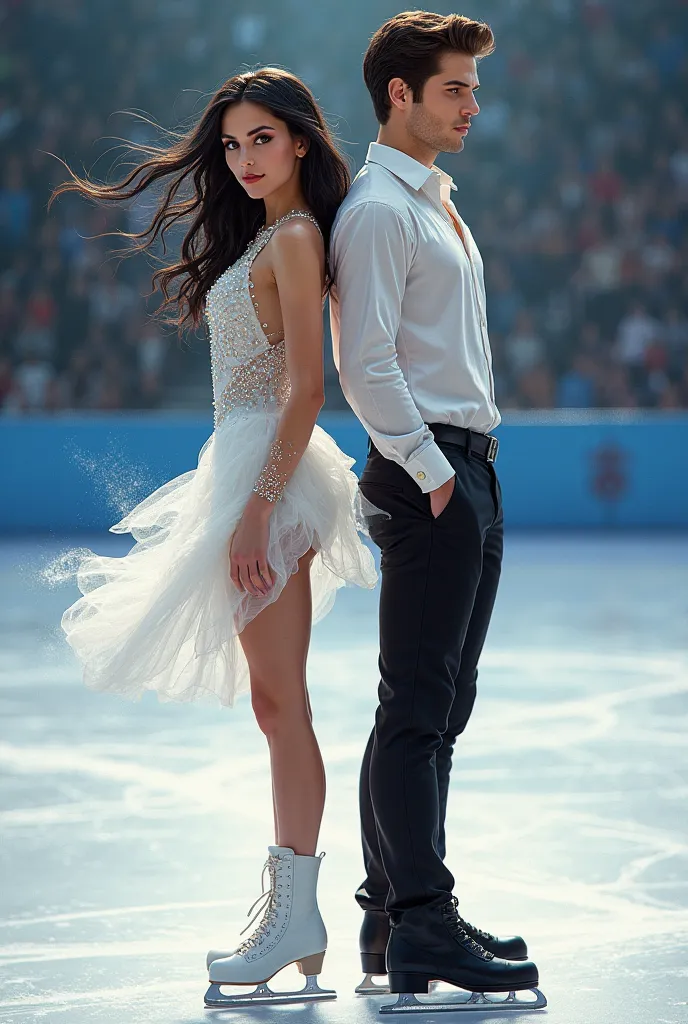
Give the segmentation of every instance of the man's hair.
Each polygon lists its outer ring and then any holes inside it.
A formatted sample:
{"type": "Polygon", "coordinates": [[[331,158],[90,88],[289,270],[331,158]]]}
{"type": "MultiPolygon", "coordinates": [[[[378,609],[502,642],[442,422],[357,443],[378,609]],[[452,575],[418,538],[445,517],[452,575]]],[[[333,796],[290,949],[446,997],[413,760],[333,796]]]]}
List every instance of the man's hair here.
{"type": "Polygon", "coordinates": [[[391,110],[388,86],[391,79],[399,77],[410,87],[415,102],[421,102],[424,86],[428,78],[438,73],[440,58],[448,51],[463,53],[478,59],[490,54],[494,48],[494,36],[488,24],[455,14],[445,15],[421,11],[409,11],[398,14],[383,24],[373,36],[364,57],[363,68],[364,80],[372,99],[377,119],[382,124],[387,123],[391,110]]]}

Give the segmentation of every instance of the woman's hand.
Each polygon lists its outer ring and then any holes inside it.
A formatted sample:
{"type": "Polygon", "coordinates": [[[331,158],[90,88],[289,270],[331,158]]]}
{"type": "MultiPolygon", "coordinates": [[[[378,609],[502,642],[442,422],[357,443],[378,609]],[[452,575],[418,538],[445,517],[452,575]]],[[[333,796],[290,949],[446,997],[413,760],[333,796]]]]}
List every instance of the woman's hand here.
{"type": "Polygon", "coordinates": [[[253,493],[230,541],[229,549],[230,573],[232,581],[239,591],[244,591],[254,596],[267,596],[273,585],[273,581],[267,560],[267,552],[269,539],[270,517],[273,507],[273,503],[253,493]]]}

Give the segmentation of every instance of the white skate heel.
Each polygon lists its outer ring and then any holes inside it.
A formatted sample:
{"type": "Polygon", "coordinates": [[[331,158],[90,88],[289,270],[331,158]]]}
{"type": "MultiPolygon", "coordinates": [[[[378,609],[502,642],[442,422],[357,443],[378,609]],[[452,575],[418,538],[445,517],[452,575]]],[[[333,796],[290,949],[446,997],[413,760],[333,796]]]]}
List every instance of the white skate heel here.
{"type": "Polygon", "coordinates": [[[208,955],[210,986],[205,996],[205,1005],[213,1008],[272,1003],[308,1002],[336,998],[336,992],[320,988],[316,979],[321,971],[327,944],[327,935],[317,903],[317,880],[322,857],[296,855],[290,848],[271,846],[265,868],[270,874],[270,886],[254,904],[249,913],[263,899],[262,919],[251,935],[233,951],[211,950],[208,955]],[[305,988],[294,992],[275,992],[268,987],[268,981],[289,964],[295,964],[306,979],[305,988]],[[224,995],[220,988],[226,986],[244,986],[257,985],[255,991],[224,995]]]}

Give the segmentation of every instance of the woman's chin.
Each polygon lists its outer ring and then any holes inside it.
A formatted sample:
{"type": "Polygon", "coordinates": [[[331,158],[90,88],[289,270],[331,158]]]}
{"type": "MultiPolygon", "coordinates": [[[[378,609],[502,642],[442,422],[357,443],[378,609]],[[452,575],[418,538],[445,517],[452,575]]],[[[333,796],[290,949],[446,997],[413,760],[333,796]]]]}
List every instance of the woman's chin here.
{"type": "Polygon", "coordinates": [[[261,178],[259,181],[253,182],[248,182],[241,180],[241,184],[249,197],[256,200],[265,198],[266,195],[269,195],[272,189],[268,183],[267,185],[265,178],[261,178]]]}

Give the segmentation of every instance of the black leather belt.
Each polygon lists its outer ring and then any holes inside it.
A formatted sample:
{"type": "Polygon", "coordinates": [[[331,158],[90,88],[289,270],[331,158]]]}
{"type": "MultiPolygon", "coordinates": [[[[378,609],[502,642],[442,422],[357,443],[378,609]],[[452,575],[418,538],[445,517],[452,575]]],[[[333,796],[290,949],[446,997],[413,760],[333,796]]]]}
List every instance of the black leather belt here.
{"type": "MultiPolygon", "coordinates": [[[[437,442],[455,445],[480,458],[489,463],[495,463],[499,448],[499,442],[496,437],[449,424],[428,424],[429,429],[433,432],[434,437],[437,442]]],[[[368,437],[368,454],[370,455],[375,448],[371,438],[368,437]]]]}
{"type": "Polygon", "coordinates": [[[436,442],[457,445],[469,453],[484,459],[487,463],[495,463],[499,447],[499,442],[496,437],[476,432],[469,429],[447,424],[431,424],[427,426],[432,432],[436,442]]]}

